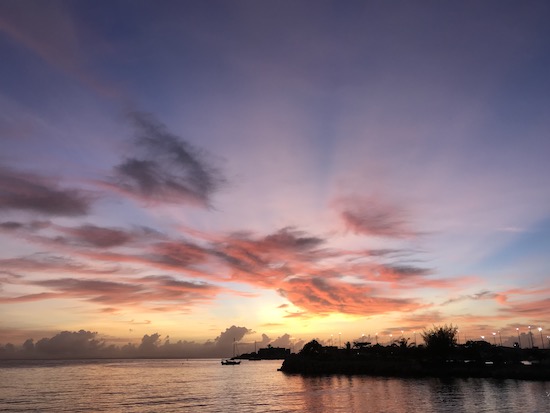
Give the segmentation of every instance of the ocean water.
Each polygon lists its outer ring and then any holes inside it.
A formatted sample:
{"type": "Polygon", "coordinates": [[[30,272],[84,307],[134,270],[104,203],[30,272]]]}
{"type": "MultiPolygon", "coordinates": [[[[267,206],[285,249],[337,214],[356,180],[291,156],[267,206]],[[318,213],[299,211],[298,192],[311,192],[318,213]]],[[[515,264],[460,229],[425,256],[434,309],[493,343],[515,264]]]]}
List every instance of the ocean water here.
{"type": "Polygon", "coordinates": [[[337,376],[305,377],[277,372],[282,361],[243,361],[239,366],[222,366],[219,360],[108,360],[86,361],[20,361],[0,362],[0,411],[7,412],[260,412],[347,412],[399,413],[422,412],[429,413],[454,412],[526,412],[550,412],[550,382],[478,379],[409,379],[356,376],[337,376]]]}

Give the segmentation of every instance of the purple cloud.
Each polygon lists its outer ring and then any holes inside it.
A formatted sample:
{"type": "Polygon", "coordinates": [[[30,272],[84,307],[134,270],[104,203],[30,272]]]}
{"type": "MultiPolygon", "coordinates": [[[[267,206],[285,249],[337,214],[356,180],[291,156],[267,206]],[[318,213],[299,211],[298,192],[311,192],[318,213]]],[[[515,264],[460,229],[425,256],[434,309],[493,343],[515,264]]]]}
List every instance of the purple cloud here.
{"type": "Polygon", "coordinates": [[[186,203],[209,206],[211,196],[224,181],[219,171],[207,162],[205,153],[168,131],[153,115],[140,112],[132,112],[129,116],[135,129],[136,135],[135,141],[136,155],[128,157],[121,163],[114,168],[114,175],[111,184],[120,190],[144,200],[155,200],[172,203],[186,203]]]}

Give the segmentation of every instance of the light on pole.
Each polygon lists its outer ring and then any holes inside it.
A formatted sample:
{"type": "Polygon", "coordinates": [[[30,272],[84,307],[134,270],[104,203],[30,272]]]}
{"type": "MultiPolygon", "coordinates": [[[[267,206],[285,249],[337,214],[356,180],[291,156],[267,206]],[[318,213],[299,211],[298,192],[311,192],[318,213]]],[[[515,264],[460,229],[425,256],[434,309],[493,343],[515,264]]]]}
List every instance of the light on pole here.
{"type": "Polygon", "coordinates": [[[542,329],[543,328],[539,327],[538,328],[541,338],[541,344],[543,350],[544,348],[544,343],[542,333],[542,329]]]}
{"type": "Polygon", "coordinates": [[[531,348],[535,347],[534,346],[533,337],[531,329],[531,327],[529,324],[528,328],[529,332],[529,336],[531,344],[531,348]]]}
{"type": "Polygon", "coordinates": [[[492,334],[493,336],[494,344],[496,347],[496,333],[494,332],[492,334]]]}
{"type": "Polygon", "coordinates": [[[461,331],[457,330],[457,344],[460,344],[460,332],[461,331]]]}
{"type": "Polygon", "coordinates": [[[341,348],[341,334],[342,334],[340,331],[339,336],[339,348],[341,348]]]}
{"type": "Polygon", "coordinates": [[[486,336],[482,335],[480,336],[482,340],[485,340],[485,337],[486,336]]]}
{"type": "Polygon", "coordinates": [[[516,328],[517,333],[518,337],[518,345],[521,350],[521,341],[520,337],[519,328],[516,328]]]}

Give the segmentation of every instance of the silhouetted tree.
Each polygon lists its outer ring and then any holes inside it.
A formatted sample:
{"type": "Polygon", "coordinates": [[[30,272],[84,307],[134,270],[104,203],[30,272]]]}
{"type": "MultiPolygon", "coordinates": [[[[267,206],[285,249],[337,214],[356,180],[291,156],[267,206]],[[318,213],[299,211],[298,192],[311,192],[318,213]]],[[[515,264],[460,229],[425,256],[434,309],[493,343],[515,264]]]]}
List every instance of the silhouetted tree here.
{"type": "Polygon", "coordinates": [[[457,335],[458,327],[454,327],[451,323],[450,327],[446,325],[438,327],[434,326],[429,330],[423,332],[422,337],[426,345],[427,351],[435,356],[444,357],[456,346],[457,340],[457,335]]]}
{"type": "Polygon", "coordinates": [[[315,356],[320,354],[322,350],[323,346],[318,342],[315,340],[313,340],[307,343],[306,343],[302,349],[299,354],[306,356],[315,356]]]}

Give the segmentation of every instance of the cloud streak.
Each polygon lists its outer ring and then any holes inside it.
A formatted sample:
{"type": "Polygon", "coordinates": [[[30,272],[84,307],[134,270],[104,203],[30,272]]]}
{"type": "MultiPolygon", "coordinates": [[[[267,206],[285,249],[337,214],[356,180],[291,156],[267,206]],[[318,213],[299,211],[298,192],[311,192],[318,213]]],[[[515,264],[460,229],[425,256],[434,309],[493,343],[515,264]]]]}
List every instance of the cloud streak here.
{"type": "Polygon", "coordinates": [[[409,224],[404,217],[404,213],[401,209],[379,200],[375,198],[345,197],[336,201],[335,204],[340,211],[340,216],[347,229],[357,234],[379,237],[396,238],[410,238],[418,235],[409,228],[409,224]]]}
{"type": "Polygon", "coordinates": [[[52,180],[36,175],[15,170],[0,166],[0,210],[5,210],[26,211],[53,216],[82,216],[88,213],[92,204],[92,200],[90,196],[79,190],[73,189],[62,189],[52,180]]]}
{"type": "Polygon", "coordinates": [[[215,285],[196,281],[184,281],[168,276],[147,276],[140,278],[122,281],[111,281],[81,278],[61,278],[42,280],[28,281],[24,284],[43,287],[48,291],[39,293],[0,298],[1,303],[29,302],[55,298],[60,299],[75,299],[87,301],[107,307],[111,313],[118,307],[137,307],[168,311],[179,311],[186,310],[195,305],[212,301],[224,289],[215,285]]]}

